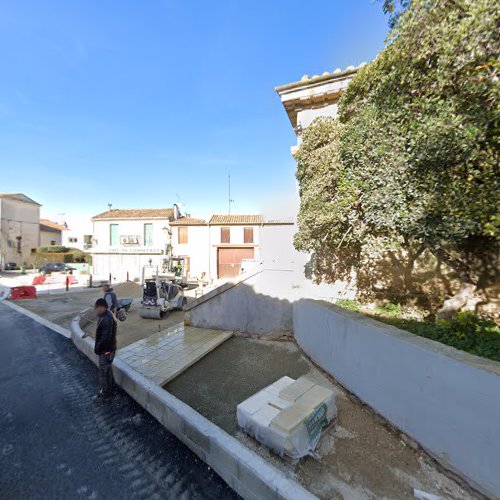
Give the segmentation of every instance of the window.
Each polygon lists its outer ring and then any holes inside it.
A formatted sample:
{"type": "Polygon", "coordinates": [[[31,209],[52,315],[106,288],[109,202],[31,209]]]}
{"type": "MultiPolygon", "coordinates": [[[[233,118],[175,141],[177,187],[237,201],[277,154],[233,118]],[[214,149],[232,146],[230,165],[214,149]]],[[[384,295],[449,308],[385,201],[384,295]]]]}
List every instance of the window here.
{"type": "Polygon", "coordinates": [[[71,243],[77,243],[78,239],[75,237],[69,237],[68,240],[71,243]]]}
{"type": "Polygon", "coordinates": [[[119,231],[119,225],[117,224],[110,224],[110,246],[118,246],[119,240],[118,229],[119,231]]]}
{"type": "Polygon", "coordinates": [[[186,227],[179,227],[178,230],[178,243],[181,244],[187,244],[188,242],[188,228],[186,227]]]}
{"type": "Polygon", "coordinates": [[[253,228],[251,227],[245,227],[244,230],[244,243],[254,243],[254,237],[253,228]]]}
{"type": "Polygon", "coordinates": [[[56,241],[55,240],[51,240],[50,243],[51,246],[55,246],[56,245],[56,241]]]}
{"type": "Polygon", "coordinates": [[[144,226],[144,246],[152,246],[153,244],[153,224],[151,223],[145,223],[144,226]]]}
{"type": "Polygon", "coordinates": [[[230,228],[228,227],[222,227],[221,230],[221,243],[230,243],[230,228]]]}

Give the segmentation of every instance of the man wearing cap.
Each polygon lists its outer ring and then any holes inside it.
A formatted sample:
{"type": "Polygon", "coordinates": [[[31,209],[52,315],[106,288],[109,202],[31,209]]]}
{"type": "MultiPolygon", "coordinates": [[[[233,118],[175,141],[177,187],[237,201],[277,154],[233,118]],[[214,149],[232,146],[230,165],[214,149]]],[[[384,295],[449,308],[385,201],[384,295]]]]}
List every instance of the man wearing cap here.
{"type": "Polygon", "coordinates": [[[116,349],[116,341],[117,323],[113,315],[109,310],[107,301],[101,298],[96,301],[94,308],[97,316],[97,326],[96,330],[94,351],[98,358],[100,384],[101,388],[96,398],[98,400],[107,400],[111,398],[113,394],[114,381],[112,371],[112,365],[116,349]]]}

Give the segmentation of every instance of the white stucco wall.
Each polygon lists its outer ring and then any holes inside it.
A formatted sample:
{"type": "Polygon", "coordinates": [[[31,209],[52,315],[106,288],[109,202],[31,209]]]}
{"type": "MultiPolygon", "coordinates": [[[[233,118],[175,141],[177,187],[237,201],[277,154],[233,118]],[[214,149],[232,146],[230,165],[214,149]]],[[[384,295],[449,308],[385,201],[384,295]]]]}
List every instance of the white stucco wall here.
{"type": "Polygon", "coordinates": [[[331,117],[336,118],[337,115],[338,105],[337,103],[333,104],[330,104],[320,108],[306,109],[300,110],[297,114],[297,124],[304,128],[308,127],[312,122],[312,121],[318,117],[331,117]]]}
{"type": "Polygon", "coordinates": [[[57,232],[47,231],[40,229],[39,238],[39,246],[62,245],[62,236],[61,232],[57,232]]]}
{"type": "MultiPolygon", "coordinates": [[[[102,250],[110,248],[110,224],[118,224],[118,232],[119,236],[138,236],[139,240],[139,247],[144,247],[144,224],[153,224],[153,242],[151,247],[158,248],[164,248],[167,241],[166,231],[162,229],[169,226],[168,220],[146,220],[95,220],[93,223],[93,236],[95,240],[95,249],[102,250]]],[[[120,244],[116,245],[121,248],[129,248],[130,246],[120,244]]]]}
{"type": "Polygon", "coordinates": [[[291,285],[292,271],[273,269],[264,269],[251,276],[242,280],[235,285],[227,283],[209,293],[204,297],[188,305],[189,310],[190,324],[196,327],[232,330],[258,335],[278,333],[292,333],[292,319],[293,315],[292,306],[294,290],[291,285]]]}
{"type": "Polygon", "coordinates": [[[217,249],[220,246],[228,246],[227,244],[221,243],[221,227],[230,227],[230,246],[254,246],[254,259],[259,263],[261,259],[260,236],[261,225],[250,225],[210,225],[209,228],[210,265],[211,275],[213,279],[217,279],[217,258],[218,254],[217,249]],[[253,243],[249,245],[244,243],[244,227],[253,227],[253,243]]]}
{"type": "Polygon", "coordinates": [[[40,207],[37,205],[7,198],[0,198],[0,264],[3,265],[12,261],[18,265],[31,264],[33,261],[30,250],[38,248],[39,244],[39,229],[40,207]],[[17,243],[16,236],[21,236],[21,252],[20,254],[15,246],[9,246],[9,240],[17,243]]]}
{"type": "Polygon", "coordinates": [[[209,272],[209,257],[208,230],[207,226],[186,225],[188,238],[186,244],[179,244],[179,226],[175,225],[172,228],[172,235],[173,257],[189,257],[189,268],[188,277],[193,279],[201,276],[203,271],[208,278],[209,272]]]}
{"type": "Polygon", "coordinates": [[[142,275],[142,267],[149,264],[149,259],[153,260],[151,265],[158,265],[161,273],[163,261],[166,257],[165,250],[169,237],[167,232],[163,228],[168,227],[169,223],[167,220],[94,220],[93,225],[93,245],[92,249],[93,263],[93,274],[106,277],[110,272],[118,280],[125,279],[128,270],[130,279],[140,279],[142,275]],[[144,246],[144,225],[150,222],[153,226],[152,235],[152,245],[144,246]],[[118,224],[118,245],[110,246],[110,224],[118,224]],[[122,245],[121,236],[137,236],[139,245],[122,245]]]}
{"type": "Polygon", "coordinates": [[[267,268],[277,267],[291,269],[301,269],[307,260],[307,254],[296,251],[293,245],[293,239],[297,229],[296,224],[280,225],[272,224],[274,225],[263,225],[261,231],[260,237],[261,247],[261,260],[267,268]]]}
{"type": "Polygon", "coordinates": [[[296,340],[311,359],[334,377],[343,385],[397,427],[417,441],[447,467],[456,471],[479,489],[495,498],[500,498],[500,363],[479,358],[427,339],[416,336],[324,302],[301,300],[294,304],[294,332],[296,340]]]}

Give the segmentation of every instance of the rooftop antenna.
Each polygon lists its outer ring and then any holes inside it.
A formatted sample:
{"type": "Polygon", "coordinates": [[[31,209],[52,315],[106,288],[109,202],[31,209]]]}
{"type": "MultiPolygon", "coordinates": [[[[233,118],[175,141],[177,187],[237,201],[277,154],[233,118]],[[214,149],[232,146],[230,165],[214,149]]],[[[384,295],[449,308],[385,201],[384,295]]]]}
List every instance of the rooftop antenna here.
{"type": "Polygon", "coordinates": [[[229,171],[228,176],[228,213],[230,216],[231,212],[231,203],[234,203],[234,201],[235,200],[231,199],[231,175],[229,171]]]}
{"type": "Polygon", "coordinates": [[[110,203],[106,204],[108,205],[108,209],[110,212],[112,208],[112,204],[110,203]]]}

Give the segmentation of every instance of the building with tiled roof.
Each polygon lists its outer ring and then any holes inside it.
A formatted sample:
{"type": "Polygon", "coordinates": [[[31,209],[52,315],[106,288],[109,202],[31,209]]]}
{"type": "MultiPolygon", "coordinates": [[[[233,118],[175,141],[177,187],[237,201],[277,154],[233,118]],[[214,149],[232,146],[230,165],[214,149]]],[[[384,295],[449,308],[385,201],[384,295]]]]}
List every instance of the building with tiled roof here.
{"type": "Polygon", "coordinates": [[[92,218],[92,220],[123,220],[146,219],[153,219],[174,220],[175,216],[175,210],[172,208],[155,208],[151,209],[112,209],[97,215],[92,218]]]}
{"type": "Polygon", "coordinates": [[[196,218],[190,217],[182,217],[170,223],[171,226],[187,226],[185,225],[194,226],[202,226],[207,225],[207,221],[203,219],[196,218]]]}
{"type": "Polygon", "coordinates": [[[171,231],[170,224],[181,215],[179,209],[175,204],[172,208],[111,209],[92,217],[93,230],[92,239],[92,250],[94,274],[105,277],[110,274],[118,280],[141,278],[144,266],[157,266],[160,272],[165,266],[165,262],[171,260],[171,231]]]}
{"type": "Polygon", "coordinates": [[[261,258],[261,232],[282,234],[282,227],[293,225],[290,221],[266,220],[259,214],[214,214],[208,220],[181,214],[176,205],[171,209],[117,209],[109,210],[93,217],[93,236],[92,249],[94,274],[105,277],[110,274],[118,279],[142,278],[142,269],[150,263],[161,272],[169,272],[181,262],[183,278],[194,279],[203,276],[204,280],[230,279],[239,275],[241,271],[258,264],[261,258]]]}
{"type": "Polygon", "coordinates": [[[51,221],[47,219],[40,219],[40,228],[46,231],[59,232],[67,230],[67,226],[59,224],[55,222],[51,221]]]}
{"type": "Polygon", "coordinates": [[[228,214],[224,215],[218,214],[214,214],[211,218],[209,223],[212,225],[229,225],[262,224],[264,220],[262,215],[248,215],[228,214]]]}
{"type": "Polygon", "coordinates": [[[39,224],[39,246],[41,247],[57,245],[62,245],[62,237],[63,231],[66,231],[67,227],[54,222],[47,219],[40,219],[39,224]]]}
{"type": "Polygon", "coordinates": [[[304,76],[298,81],[275,87],[294,130],[297,135],[298,145],[291,147],[293,155],[301,142],[302,130],[309,126],[315,118],[322,116],[329,116],[336,117],[337,113],[338,102],[342,94],[359,69],[367,63],[363,63],[358,66],[350,66],[344,70],[338,68],[331,73],[326,71],[322,75],[304,76]]]}

